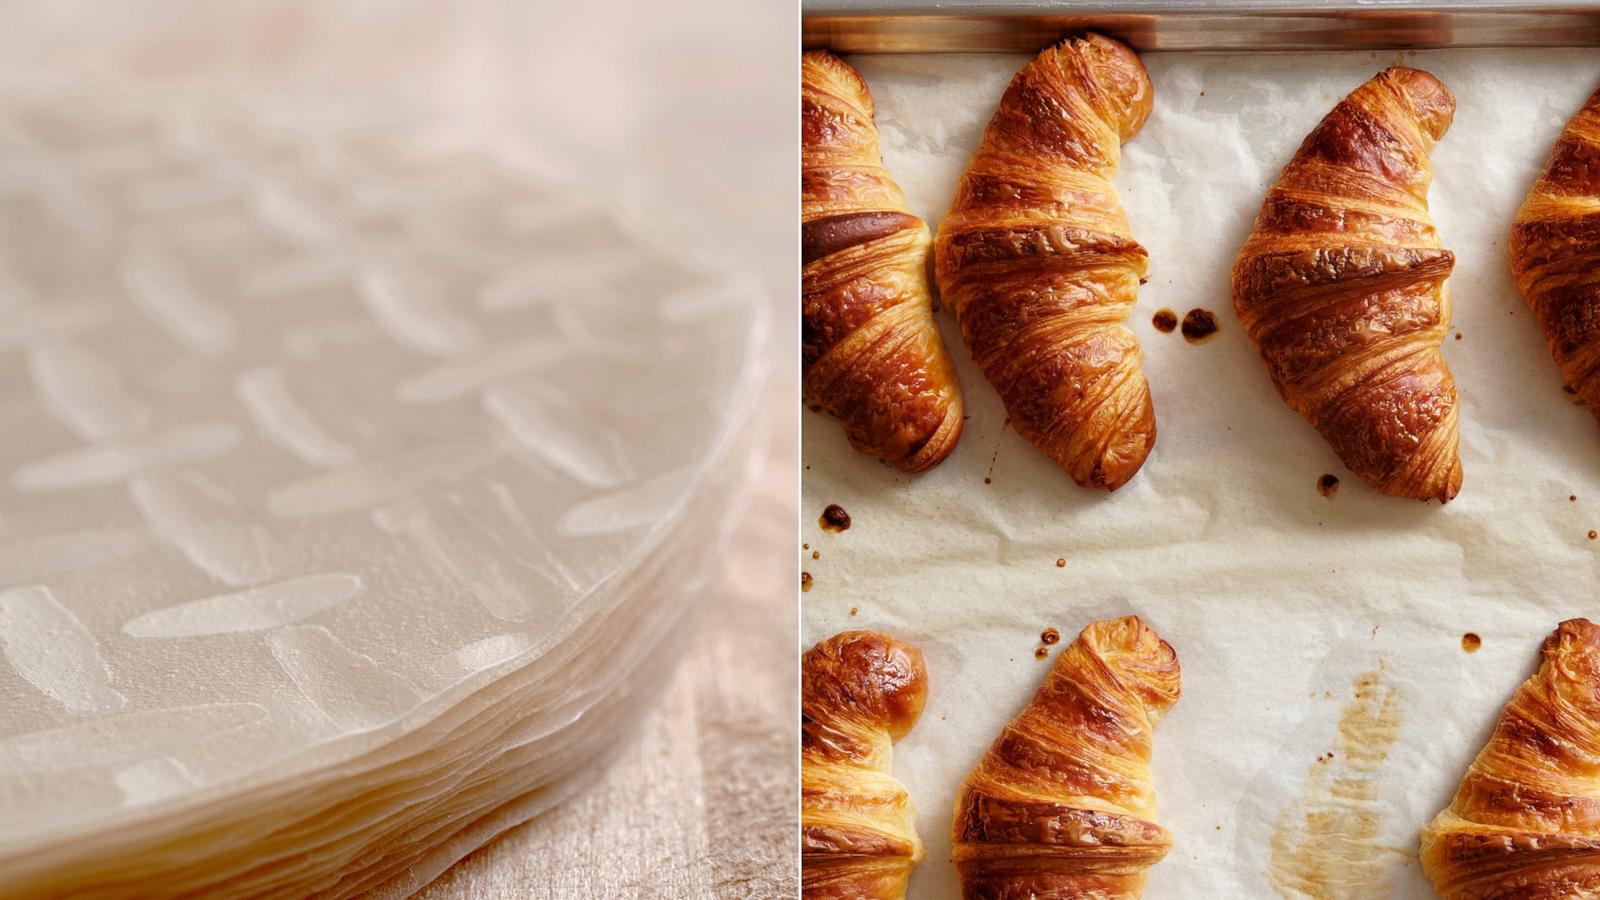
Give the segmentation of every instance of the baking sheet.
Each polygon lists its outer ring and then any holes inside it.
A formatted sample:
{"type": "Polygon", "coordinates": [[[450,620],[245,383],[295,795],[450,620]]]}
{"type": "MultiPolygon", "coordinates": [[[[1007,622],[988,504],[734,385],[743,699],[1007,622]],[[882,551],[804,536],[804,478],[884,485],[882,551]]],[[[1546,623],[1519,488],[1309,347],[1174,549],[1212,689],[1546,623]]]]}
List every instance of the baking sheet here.
{"type": "Polygon", "coordinates": [[[1585,0],[1373,0],[1358,5],[1335,0],[1123,0],[1114,3],[1064,2],[1057,0],[985,0],[981,3],[930,3],[925,0],[803,0],[802,40],[805,46],[826,46],[840,52],[902,53],[913,52],[1032,51],[1063,34],[1090,29],[1117,37],[1136,50],[1343,50],[1381,48],[1435,49],[1450,47],[1592,46],[1600,41],[1600,8],[1585,0]]]}
{"type": "MultiPolygon", "coordinates": [[[[928,857],[911,879],[911,898],[955,896],[948,832],[955,793],[966,772],[1037,687],[1050,663],[1034,658],[1043,628],[1062,631],[1049,660],[1091,619],[1137,612],[1175,646],[1184,670],[1184,695],[1157,730],[1155,768],[1162,822],[1175,834],[1175,849],[1152,873],[1146,897],[1432,896],[1416,859],[1417,831],[1446,803],[1515,685],[1534,668],[1539,642],[1564,617],[1600,614],[1593,596],[1600,545],[1600,429],[1569,394],[1510,278],[1506,242],[1511,219],[1561,128],[1600,77],[1600,52],[1455,50],[1411,53],[1146,54],[1157,102],[1148,126],[1125,147],[1119,183],[1135,237],[1150,250],[1150,274],[1130,323],[1143,345],[1160,435],[1143,471],[1115,495],[1081,489],[1006,426],[998,398],[976,370],[947,311],[938,320],[957,361],[970,419],[956,452],[933,472],[911,478],[849,450],[835,421],[804,413],[803,564],[813,583],[802,602],[806,644],[847,628],[881,628],[924,648],[932,689],[922,723],[896,747],[895,770],[915,799],[928,857]],[[1458,99],[1454,124],[1434,153],[1433,219],[1458,262],[1451,280],[1455,329],[1443,348],[1460,390],[1465,485],[1444,508],[1376,495],[1343,468],[1314,430],[1282,403],[1230,307],[1228,271],[1268,188],[1304,136],[1346,92],[1391,64],[1419,66],[1442,78],[1458,99]],[[1150,319],[1160,308],[1215,311],[1222,330],[1203,345],[1155,330],[1150,319]],[[827,503],[845,506],[853,526],[830,534],[815,523],[827,503]],[[1342,481],[1330,500],[1316,489],[1325,472],[1342,481]],[[1481,650],[1465,652],[1464,634],[1480,635],[1481,650]]],[[[935,228],[982,130],[1025,55],[853,56],[873,92],[886,162],[917,212],[935,228]]]]}

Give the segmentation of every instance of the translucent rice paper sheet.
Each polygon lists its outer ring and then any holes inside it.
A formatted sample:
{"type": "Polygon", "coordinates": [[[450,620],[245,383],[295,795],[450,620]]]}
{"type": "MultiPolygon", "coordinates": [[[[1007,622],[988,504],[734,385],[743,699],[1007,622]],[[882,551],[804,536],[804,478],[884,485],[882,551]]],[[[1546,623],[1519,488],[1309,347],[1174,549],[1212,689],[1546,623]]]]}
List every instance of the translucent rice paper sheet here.
{"type": "MultiPolygon", "coordinates": [[[[405,840],[470,848],[476,839],[451,836],[464,820],[585,768],[615,742],[644,686],[659,683],[689,598],[712,570],[726,516],[746,481],[763,326],[754,292],[622,222],[605,205],[534,174],[515,146],[485,144],[400,118],[352,125],[320,108],[162,94],[50,92],[0,95],[0,871],[0,894],[42,868],[111,857],[101,840],[170,833],[173,859],[196,821],[298,822],[316,812],[319,796],[280,792],[315,784],[322,800],[388,780],[379,763],[430,776],[436,813],[405,840]]],[[[353,841],[347,830],[423,809],[409,803],[306,842],[353,841]]],[[[293,833],[258,837],[292,853],[293,833]]]]}
{"type": "MultiPolygon", "coordinates": [[[[1445,805],[1516,684],[1533,670],[1540,641],[1565,617],[1600,614],[1594,595],[1600,541],[1600,429],[1569,394],[1510,278],[1506,239],[1515,212],[1560,130],[1600,77],[1600,59],[1591,51],[1489,51],[1146,56],[1156,102],[1148,126],[1125,147],[1118,186],[1151,268],[1130,324],[1142,344],[1160,432],[1154,451],[1136,479],[1113,495],[1081,489],[1006,426],[999,399],[974,367],[947,310],[938,319],[958,364],[970,418],[955,454],[929,474],[910,478],[850,451],[834,421],[804,416],[804,533],[813,588],[804,596],[804,635],[809,643],[846,628],[882,628],[923,647],[932,691],[922,722],[897,748],[895,771],[910,787],[929,855],[910,883],[914,898],[950,897],[957,888],[947,838],[956,788],[989,743],[1035,691],[1050,663],[1035,659],[1043,628],[1062,632],[1049,660],[1090,620],[1137,612],[1177,648],[1184,672],[1183,696],[1156,732],[1155,769],[1163,822],[1176,836],[1172,854],[1151,872],[1148,898],[1311,895],[1431,897],[1416,859],[1418,829],[1445,805]],[[1269,186],[1305,135],[1345,93],[1390,64],[1421,66],[1441,78],[1458,98],[1454,125],[1435,151],[1431,207],[1445,246],[1455,252],[1454,328],[1443,349],[1460,389],[1465,485],[1445,508],[1378,496],[1345,470],[1317,434],[1281,401],[1231,308],[1228,271],[1269,186]],[[1151,327],[1160,308],[1215,311],[1222,331],[1200,346],[1151,327]],[[813,524],[828,503],[843,504],[855,524],[833,535],[813,524]],[[1325,472],[1342,481],[1331,500],[1316,489],[1325,472]],[[1481,636],[1481,651],[1463,652],[1467,632],[1481,636]]],[[[876,100],[885,159],[916,211],[935,227],[1006,85],[1028,56],[854,57],[876,100]]]]}

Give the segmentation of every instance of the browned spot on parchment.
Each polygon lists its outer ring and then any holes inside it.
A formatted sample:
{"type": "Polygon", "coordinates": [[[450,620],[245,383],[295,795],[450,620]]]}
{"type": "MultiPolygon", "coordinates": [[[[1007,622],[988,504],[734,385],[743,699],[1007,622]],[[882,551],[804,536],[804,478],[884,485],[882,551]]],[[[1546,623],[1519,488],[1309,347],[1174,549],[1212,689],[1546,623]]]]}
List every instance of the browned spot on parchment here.
{"type": "Polygon", "coordinates": [[[1336,900],[1389,896],[1394,872],[1408,851],[1380,843],[1384,805],[1378,796],[1378,774],[1398,736],[1402,721],[1402,701],[1398,689],[1385,684],[1382,669],[1361,674],[1354,683],[1352,697],[1338,720],[1338,748],[1309,765],[1305,785],[1298,799],[1279,818],[1271,842],[1271,857],[1265,876],[1281,896],[1336,900]]]}
{"type": "Polygon", "coordinates": [[[1196,308],[1190,310],[1185,316],[1181,324],[1181,332],[1186,341],[1190,343],[1203,343],[1215,335],[1219,328],[1215,314],[1205,309],[1196,308]]]}
{"type": "Polygon", "coordinates": [[[819,520],[819,526],[824,530],[839,533],[849,529],[852,523],[851,517],[845,509],[838,504],[829,504],[824,510],[819,520]]]}

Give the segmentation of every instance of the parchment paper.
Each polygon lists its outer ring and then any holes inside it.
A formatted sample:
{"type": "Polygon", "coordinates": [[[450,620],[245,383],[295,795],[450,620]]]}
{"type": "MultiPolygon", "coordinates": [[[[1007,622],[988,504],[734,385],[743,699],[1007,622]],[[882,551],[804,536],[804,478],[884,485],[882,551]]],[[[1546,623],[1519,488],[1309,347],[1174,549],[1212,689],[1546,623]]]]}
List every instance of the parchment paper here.
{"type": "MultiPolygon", "coordinates": [[[[926,651],[932,693],[921,724],[896,747],[895,770],[915,799],[928,856],[911,881],[912,898],[951,897],[957,890],[948,837],[953,797],[967,770],[1036,689],[1050,664],[1034,658],[1043,628],[1058,627],[1064,647],[1089,620],[1137,612],[1175,646],[1184,670],[1183,696],[1157,730],[1155,769],[1163,822],[1176,836],[1172,854],[1152,871],[1146,897],[1432,896],[1416,860],[1417,830],[1445,805],[1514,687],[1533,670],[1540,640],[1564,617],[1600,614],[1593,595],[1600,544],[1600,429],[1569,394],[1510,278],[1506,242],[1512,217],[1559,131],[1600,77],[1596,51],[1489,51],[1145,56],[1157,99],[1149,124],[1125,148],[1118,186],[1151,267],[1133,318],[1155,400],[1159,439],[1142,472],[1116,495],[1081,489],[1011,430],[946,311],[939,322],[958,364],[970,419],[956,452],[932,473],[910,478],[851,451],[834,421],[804,415],[803,565],[814,585],[803,597],[806,644],[846,628],[882,628],[926,651]],[[1392,63],[1427,68],[1456,94],[1455,124],[1435,151],[1431,208],[1445,246],[1454,251],[1454,332],[1443,348],[1460,388],[1465,485],[1444,508],[1379,496],[1343,468],[1315,431],[1280,401],[1230,306],[1228,270],[1269,186],[1305,135],[1348,91],[1392,63]],[[1153,312],[1215,311],[1222,331],[1200,346],[1152,328],[1153,312]],[[844,505],[854,524],[840,535],[820,531],[815,520],[829,502],[844,505]],[[1315,489],[1324,472],[1342,480],[1331,501],[1315,489]],[[1481,636],[1481,651],[1463,651],[1466,632],[1481,636]]],[[[935,228],[1005,86],[1027,55],[854,57],[875,98],[886,163],[918,212],[935,228]]]]}

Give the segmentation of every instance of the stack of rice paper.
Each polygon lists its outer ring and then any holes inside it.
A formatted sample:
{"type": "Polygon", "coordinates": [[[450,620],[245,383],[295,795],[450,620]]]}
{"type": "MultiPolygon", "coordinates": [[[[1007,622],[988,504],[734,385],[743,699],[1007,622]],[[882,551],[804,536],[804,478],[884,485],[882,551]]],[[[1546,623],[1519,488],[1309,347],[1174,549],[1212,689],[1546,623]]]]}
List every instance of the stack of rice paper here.
{"type": "Polygon", "coordinates": [[[41,92],[0,98],[0,869],[5,897],[196,895],[405,896],[490,838],[580,788],[635,722],[672,664],[698,595],[710,585],[760,437],[762,302],[741,282],[630,225],[601,203],[534,175],[516,153],[393,122],[344,127],[340,119],[175,95],[41,92]]]}

